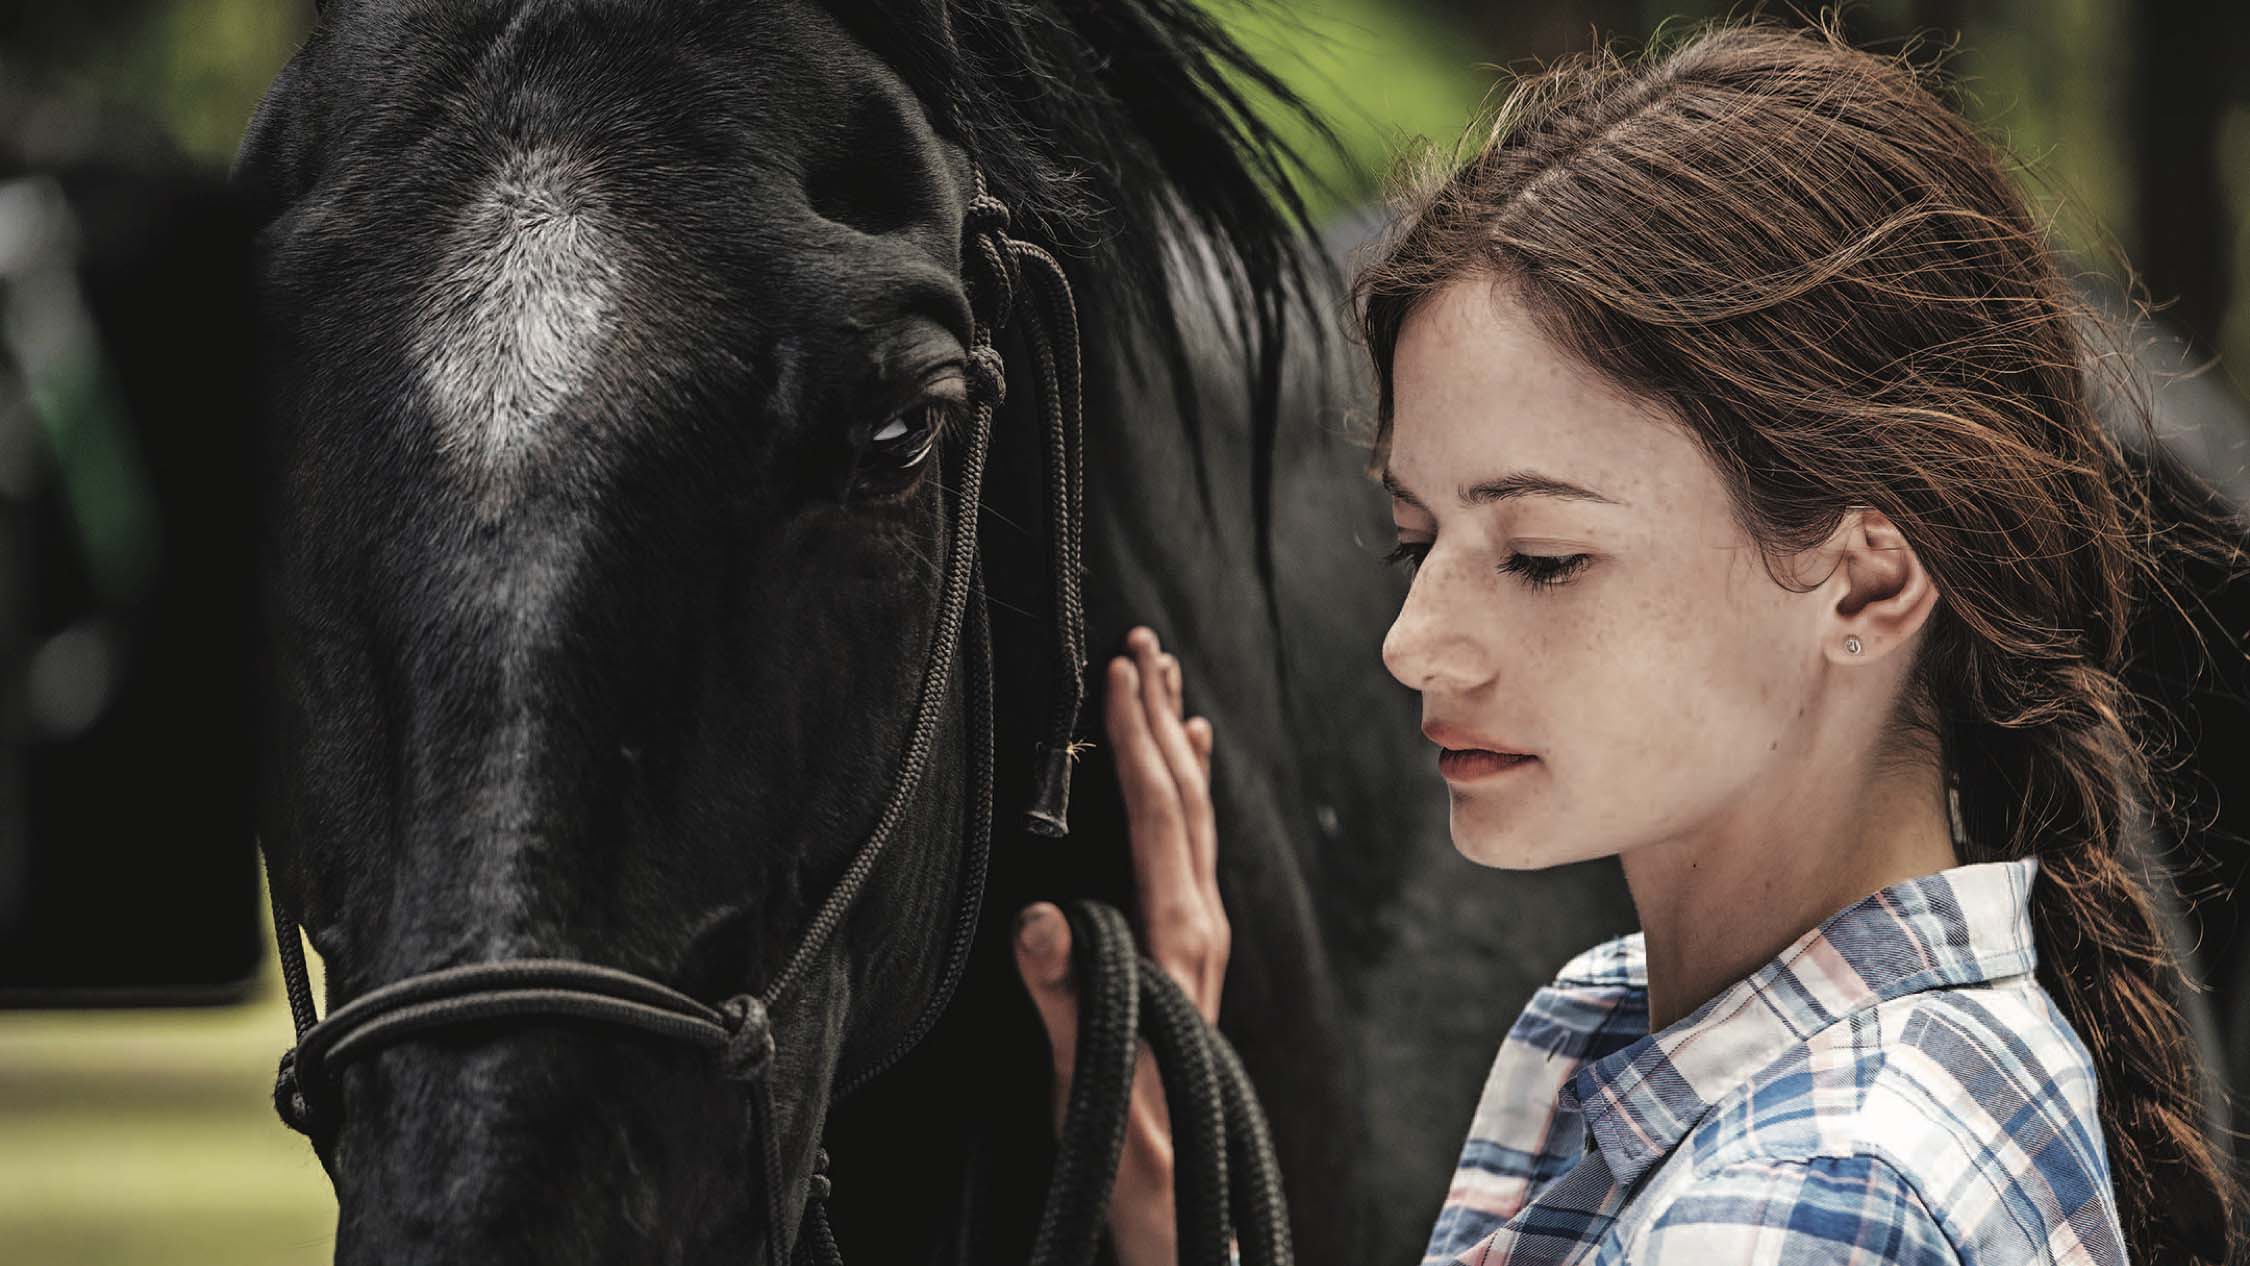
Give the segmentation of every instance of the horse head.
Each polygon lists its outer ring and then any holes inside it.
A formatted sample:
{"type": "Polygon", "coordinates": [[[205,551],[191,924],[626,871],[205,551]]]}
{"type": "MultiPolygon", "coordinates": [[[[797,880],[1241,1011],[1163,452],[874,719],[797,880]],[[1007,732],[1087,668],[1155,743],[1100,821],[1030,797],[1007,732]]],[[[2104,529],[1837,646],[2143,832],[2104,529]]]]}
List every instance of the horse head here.
{"type": "MultiPolygon", "coordinates": [[[[268,739],[258,821],[280,896],[323,957],[331,1007],[436,970],[518,959],[613,967],[711,1003],[768,987],[871,834],[907,753],[921,675],[937,647],[954,467],[943,440],[968,426],[973,319],[962,262],[972,165],[901,76],[831,16],[811,5],[372,2],[336,6],[270,89],[241,151],[236,181],[262,207],[261,278],[269,350],[264,625],[268,739]]],[[[741,1261],[771,1229],[757,1126],[709,1051],[626,1027],[532,1014],[411,1032],[333,1070],[316,1139],[339,1194],[338,1262],[741,1261]]],[[[967,669],[958,658],[934,704],[938,740],[847,925],[797,967],[802,983],[774,1003],[773,1138],[789,1231],[807,1195],[827,1098],[941,1003],[965,892],[967,669]]]]}

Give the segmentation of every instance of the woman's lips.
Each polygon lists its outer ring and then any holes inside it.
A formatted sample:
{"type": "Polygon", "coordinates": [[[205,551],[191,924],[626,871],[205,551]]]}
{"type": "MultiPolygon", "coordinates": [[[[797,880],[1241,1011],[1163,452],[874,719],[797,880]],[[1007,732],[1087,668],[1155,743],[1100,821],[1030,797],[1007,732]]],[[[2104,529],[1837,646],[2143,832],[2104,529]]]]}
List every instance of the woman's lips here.
{"type": "Polygon", "coordinates": [[[1528,755],[1508,754],[1478,749],[1441,749],[1438,756],[1439,771],[1448,781],[1459,782],[1475,781],[1495,777],[1531,764],[1536,758],[1528,755]]]}

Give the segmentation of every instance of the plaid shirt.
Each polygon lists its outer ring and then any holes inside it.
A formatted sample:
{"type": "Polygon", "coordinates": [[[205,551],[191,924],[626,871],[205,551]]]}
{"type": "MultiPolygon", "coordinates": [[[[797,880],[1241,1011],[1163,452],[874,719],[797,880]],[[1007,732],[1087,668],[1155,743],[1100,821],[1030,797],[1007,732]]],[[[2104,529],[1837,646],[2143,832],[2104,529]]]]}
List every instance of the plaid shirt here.
{"type": "Polygon", "coordinates": [[[2028,902],[2037,859],[1963,866],[1892,885],[1835,914],[1764,966],[1663,1031],[1649,1035],[1644,947],[1638,932],[1592,947],[1536,993],[1501,1045],[1424,1265],[1745,1263],[1770,1266],[1967,1263],[1971,1266],[2126,1262],[2098,1116],[2091,1056],[2037,980],[2028,902]]]}

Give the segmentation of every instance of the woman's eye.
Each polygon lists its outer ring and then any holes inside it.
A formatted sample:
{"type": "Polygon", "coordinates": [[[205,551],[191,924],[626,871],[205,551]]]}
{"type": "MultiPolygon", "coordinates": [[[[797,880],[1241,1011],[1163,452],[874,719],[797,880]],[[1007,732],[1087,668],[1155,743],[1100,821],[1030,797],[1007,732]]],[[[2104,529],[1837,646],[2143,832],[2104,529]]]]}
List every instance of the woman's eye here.
{"type": "Polygon", "coordinates": [[[1511,555],[1497,568],[1501,573],[1517,575],[1527,587],[1534,590],[1544,589],[1566,582],[1584,568],[1590,560],[1590,555],[1578,554],[1559,556],[1545,556],[1516,553],[1511,555]]]}
{"type": "MultiPolygon", "coordinates": [[[[1517,576],[1526,587],[1536,591],[1564,583],[1579,573],[1592,559],[1586,554],[1547,556],[1516,553],[1510,555],[1496,570],[1517,576]]],[[[1428,555],[1433,543],[1401,541],[1381,559],[1386,564],[1403,564],[1412,573],[1428,555]]]]}

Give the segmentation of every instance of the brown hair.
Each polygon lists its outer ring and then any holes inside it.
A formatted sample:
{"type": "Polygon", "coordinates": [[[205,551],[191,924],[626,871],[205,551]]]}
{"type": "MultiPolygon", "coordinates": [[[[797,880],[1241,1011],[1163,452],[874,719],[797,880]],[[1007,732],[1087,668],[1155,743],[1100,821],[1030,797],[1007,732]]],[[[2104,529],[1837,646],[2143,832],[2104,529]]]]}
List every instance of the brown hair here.
{"type": "Polygon", "coordinates": [[[2162,792],[2144,706],[2122,682],[2127,628],[2141,601],[2166,594],[2158,530],[2149,495],[2097,413],[2105,400],[2150,426],[2145,396],[2108,387],[2130,357],[2095,352],[2105,329],[2073,291],[1994,147],[1936,97],[1907,62],[1850,48],[1829,20],[1812,31],[1739,21],[1700,28],[1666,51],[1629,59],[1598,49],[1516,78],[1472,157],[1413,194],[1385,251],[1361,273],[1354,290],[1380,390],[1376,461],[1384,460],[1393,405],[1391,363],[1402,326],[1418,305],[1456,279],[1486,277],[1522,298],[1550,338],[1615,383],[1677,415],[1721,474],[1745,530],[1774,560],[1826,541],[1853,505],[1881,510],[1909,540],[1942,594],[1893,725],[1895,754],[1920,746],[1959,773],[1971,862],[2039,855],[2032,907],[2041,981],[2093,1054],[2108,1161],[2131,1256],[2149,1262],[2222,1262],[2240,1202],[2231,1167],[2204,1134],[2197,1056],[2175,1000],[2188,987],[2145,887],[2129,832],[2162,792]]]}

